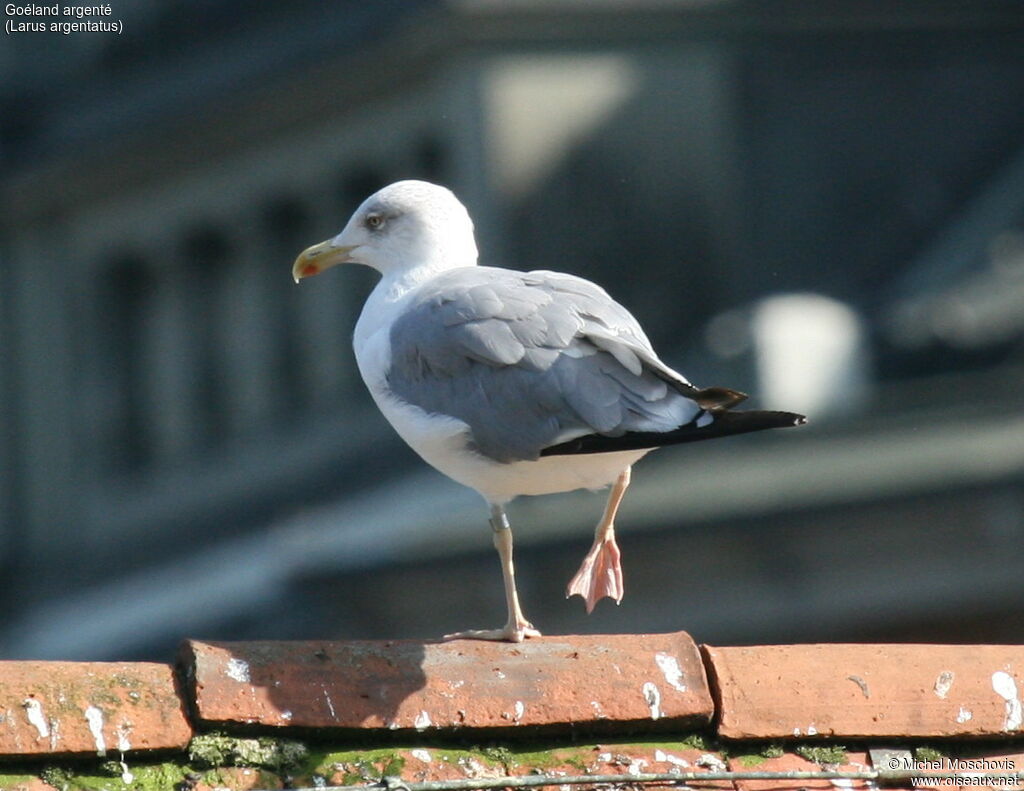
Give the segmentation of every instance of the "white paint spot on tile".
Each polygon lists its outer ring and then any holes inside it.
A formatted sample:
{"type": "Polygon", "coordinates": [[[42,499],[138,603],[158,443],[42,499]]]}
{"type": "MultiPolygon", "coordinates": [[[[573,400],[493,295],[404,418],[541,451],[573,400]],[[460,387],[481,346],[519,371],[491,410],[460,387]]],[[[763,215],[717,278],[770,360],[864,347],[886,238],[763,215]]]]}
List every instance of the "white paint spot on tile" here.
{"type": "Polygon", "coordinates": [[[837,779],[832,779],[831,781],[832,785],[838,788],[848,789],[853,787],[853,780],[848,778],[839,778],[837,779]]]}
{"type": "Polygon", "coordinates": [[[129,737],[133,729],[132,723],[127,721],[122,721],[117,729],[117,750],[122,753],[129,752],[132,748],[129,737]]]}
{"type": "Polygon", "coordinates": [[[973,713],[962,705],[959,709],[956,719],[956,722],[961,724],[970,721],[973,717],[973,713]]]}
{"type": "Polygon", "coordinates": [[[638,774],[643,772],[648,765],[648,760],[641,758],[633,758],[628,765],[628,773],[633,774],[638,774]]]}
{"type": "Polygon", "coordinates": [[[606,719],[607,715],[604,713],[600,703],[595,700],[589,702],[594,711],[596,718],[601,719],[606,719]]]}
{"type": "Polygon", "coordinates": [[[870,698],[869,686],[863,677],[855,675],[851,675],[847,676],[847,680],[851,681],[857,685],[865,698],[870,698]]]}
{"type": "Polygon", "coordinates": [[[683,680],[684,676],[676,657],[670,655],[666,653],[659,652],[655,656],[655,660],[658,666],[661,670],[667,683],[676,690],[682,692],[686,692],[687,688],[683,680]]]}
{"type": "Polygon", "coordinates": [[[714,755],[709,753],[704,753],[696,761],[697,766],[709,769],[715,771],[726,771],[726,765],[721,759],[714,755]]]}
{"type": "Polygon", "coordinates": [[[992,676],[991,681],[994,691],[1000,696],[1007,700],[1011,700],[1017,697],[1017,689],[1015,681],[1011,675],[1004,671],[997,671],[992,676]]]}
{"type": "Polygon", "coordinates": [[[472,758],[466,757],[460,757],[457,762],[462,769],[465,775],[471,779],[475,779],[486,775],[487,771],[485,767],[478,761],[472,758]]]}
{"type": "Polygon", "coordinates": [[[28,722],[37,730],[39,738],[47,738],[50,734],[50,727],[44,715],[41,703],[36,698],[26,698],[22,703],[28,722]]]}
{"type": "Polygon", "coordinates": [[[793,736],[795,737],[799,737],[803,734],[802,733],[801,729],[798,727],[793,729],[793,736]]]}
{"type": "Polygon", "coordinates": [[[123,759],[118,762],[121,769],[121,779],[123,783],[127,785],[132,783],[134,779],[134,775],[129,769],[125,761],[123,759]]]}
{"type": "Polygon", "coordinates": [[[514,719],[517,721],[521,720],[524,715],[525,711],[525,705],[523,701],[516,700],[514,707],[514,719]]]}
{"type": "Polygon", "coordinates": [[[228,677],[240,683],[251,683],[249,662],[233,657],[228,660],[225,673],[228,677]]]}
{"type": "Polygon", "coordinates": [[[498,679],[504,679],[506,678],[506,674],[499,670],[495,669],[495,674],[498,679]]]}
{"type": "Polygon", "coordinates": [[[61,736],[60,731],[60,721],[55,719],[49,722],[50,732],[50,747],[51,751],[57,751],[57,747],[61,736]]]}
{"type": "Polygon", "coordinates": [[[669,764],[675,767],[682,768],[686,768],[690,767],[690,763],[686,760],[672,754],[667,753],[657,748],[654,753],[655,761],[669,764]]]}
{"type": "Polygon", "coordinates": [[[423,763],[432,763],[432,755],[425,749],[418,748],[410,750],[410,755],[423,763]]]}
{"type": "Polygon", "coordinates": [[[955,674],[951,671],[943,671],[937,678],[934,684],[934,693],[941,699],[945,700],[954,682],[955,674]]]}
{"type": "Polygon", "coordinates": [[[1006,714],[1003,726],[1003,731],[1011,731],[1018,730],[1024,722],[1024,710],[1014,678],[1008,673],[1004,671],[998,671],[992,675],[991,683],[994,691],[1005,700],[1005,710],[1006,714]]]}
{"type": "Polygon", "coordinates": [[[84,716],[88,724],[89,730],[93,738],[97,755],[102,756],[106,756],[106,746],[103,731],[103,714],[101,710],[94,706],[89,706],[84,711],[84,716]]]}
{"type": "Polygon", "coordinates": [[[653,720],[660,719],[663,714],[661,710],[661,695],[656,685],[651,682],[645,682],[642,687],[642,694],[650,710],[650,715],[653,720]]]}
{"type": "Polygon", "coordinates": [[[414,728],[418,731],[424,730],[432,725],[431,719],[427,711],[422,711],[414,718],[414,728]]]}
{"type": "Polygon", "coordinates": [[[286,710],[281,710],[280,714],[281,718],[287,722],[291,721],[293,717],[293,712],[289,710],[285,709],[286,710]]]}
{"type": "Polygon", "coordinates": [[[329,711],[332,718],[337,719],[337,715],[333,705],[333,703],[326,687],[327,686],[322,686],[323,695],[329,711]]]}
{"type": "Polygon", "coordinates": [[[818,732],[815,726],[812,724],[807,727],[806,732],[806,736],[817,736],[818,732]]]}
{"type": "Polygon", "coordinates": [[[606,763],[610,762],[612,758],[612,754],[609,752],[598,753],[597,759],[599,762],[606,763]]]}

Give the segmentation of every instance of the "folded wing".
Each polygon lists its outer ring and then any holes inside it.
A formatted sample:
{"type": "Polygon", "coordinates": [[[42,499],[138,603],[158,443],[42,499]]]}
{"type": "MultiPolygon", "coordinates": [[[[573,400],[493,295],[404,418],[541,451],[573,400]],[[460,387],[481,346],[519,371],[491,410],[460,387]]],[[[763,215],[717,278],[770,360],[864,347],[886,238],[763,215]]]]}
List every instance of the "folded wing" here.
{"type": "Polygon", "coordinates": [[[523,273],[484,267],[448,270],[412,293],[410,304],[391,328],[391,358],[387,381],[394,395],[428,412],[450,416],[467,424],[475,450],[499,462],[538,459],[546,448],[591,434],[615,439],[633,433],[655,435],[700,422],[707,411],[738,403],[743,395],[724,388],[697,389],[681,375],[661,363],[636,320],[600,287],[574,276],[542,271],[523,273]]]}

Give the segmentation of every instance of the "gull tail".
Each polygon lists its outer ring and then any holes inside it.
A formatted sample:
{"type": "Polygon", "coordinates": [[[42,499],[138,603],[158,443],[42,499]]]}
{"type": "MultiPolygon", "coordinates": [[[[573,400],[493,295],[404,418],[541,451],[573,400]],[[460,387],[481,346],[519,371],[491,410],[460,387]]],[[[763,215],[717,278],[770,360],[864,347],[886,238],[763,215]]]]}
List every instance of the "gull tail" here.
{"type": "Polygon", "coordinates": [[[620,436],[586,435],[545,448],[541,451],[540,456],[585,454],[648,449],[776,428],[800,426],[807,422],[806,417],[796,413],[777,411],[744,411],[706,410],[696,420],[668,432],[628,432],[620,436]]]}

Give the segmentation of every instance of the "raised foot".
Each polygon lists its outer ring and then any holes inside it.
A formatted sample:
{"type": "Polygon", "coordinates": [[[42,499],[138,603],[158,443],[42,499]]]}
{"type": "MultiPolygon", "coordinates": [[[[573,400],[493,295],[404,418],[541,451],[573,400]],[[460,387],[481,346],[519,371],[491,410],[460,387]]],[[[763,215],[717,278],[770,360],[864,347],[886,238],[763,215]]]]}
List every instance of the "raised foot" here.
{"type": "Polygon", "coordinates": [[[518,643],[529,637],[540,637],[541,633],[528,623],[509,624],[500,629],[480,630],[467,630],[445,635],[442,640],[470,639],[477,640],[504,641],[518,643]]]}
{"type": "Polygon", "coordinates": [[[567,586],[566,597],[580,595],[585,601],[587,613],[591,613],[599,600],[604,597],[609,597],[620,603],[624,593],[623,578],[620,561],[621,555],[612,532],[606,537],[597,539],[584,559],[579,569],[567,586]]]}

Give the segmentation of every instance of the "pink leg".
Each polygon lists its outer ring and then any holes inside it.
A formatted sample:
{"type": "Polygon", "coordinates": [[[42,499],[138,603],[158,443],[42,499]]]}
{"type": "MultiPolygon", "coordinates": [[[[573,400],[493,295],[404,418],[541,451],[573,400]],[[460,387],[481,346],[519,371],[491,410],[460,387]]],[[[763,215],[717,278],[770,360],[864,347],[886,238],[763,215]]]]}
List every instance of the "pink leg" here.
{"type": "Polygon", "coordinates": [[[443,640],[464,639],[472,639],[517,642],[522,642],[525,638],[540,636],[540,632],[524,617],[518,598],[512,553],[512,534],[503,507],[495,505],[492,509],[491,525],[494,532],[494,544],[499,554],[502,570],[508,616],[505,626],[498,629],[466,630],[444,636],[443,640]]]}
{"type": "Polygon", "coordinates": [[[602,517],[596,528],[594,542],[577,572],[568,585],[566,596],[579,595],[584,598],[588,614],[592,612],[598,601],[606,596],[620,603],[624,593],[623,579],[620,561],[620,552],[615,540],[614,529],[614,518],[630,482],[631,468],[627,467],[620,475],[613,486],[602,517]]]}

